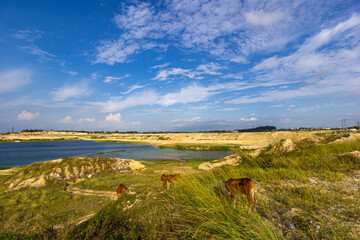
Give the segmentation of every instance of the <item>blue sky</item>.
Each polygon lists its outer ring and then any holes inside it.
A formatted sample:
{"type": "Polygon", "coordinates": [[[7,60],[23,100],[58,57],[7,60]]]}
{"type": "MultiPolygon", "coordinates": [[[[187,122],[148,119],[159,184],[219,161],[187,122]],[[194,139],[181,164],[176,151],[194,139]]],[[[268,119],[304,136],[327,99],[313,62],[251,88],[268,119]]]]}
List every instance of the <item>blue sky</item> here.
{"type": "Polygon", "coordinates": [[[201,0],[177,1],[12,1],[2,0],[0,7],[0,132],[9,132],[13,125],[17,131],[28,128],[81,130],[191,131],[223,129],[229,130],[267,125],[273,125],[279,128],[323,126],[332,127],[341,126],[341,119],[347,119],[348,125],[355,125],[360,119],[360,1],[271,1],[201,0]]]}

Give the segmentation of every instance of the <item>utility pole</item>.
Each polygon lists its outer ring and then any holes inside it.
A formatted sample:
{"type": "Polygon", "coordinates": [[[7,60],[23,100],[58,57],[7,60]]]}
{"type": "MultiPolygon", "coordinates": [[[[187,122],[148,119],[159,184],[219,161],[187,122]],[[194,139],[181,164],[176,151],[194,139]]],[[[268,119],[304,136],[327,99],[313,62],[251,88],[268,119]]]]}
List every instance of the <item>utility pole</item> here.
{"type": "Polygon", "coordinates": [[[346,119],[341,119],[342,128],[345,133],[347,130],[347,126],[346,119]]]}
{"type": "Polygon", "coordinates": [[[12,133],[14,133],[14,126],[12,126],[12,133]]]}

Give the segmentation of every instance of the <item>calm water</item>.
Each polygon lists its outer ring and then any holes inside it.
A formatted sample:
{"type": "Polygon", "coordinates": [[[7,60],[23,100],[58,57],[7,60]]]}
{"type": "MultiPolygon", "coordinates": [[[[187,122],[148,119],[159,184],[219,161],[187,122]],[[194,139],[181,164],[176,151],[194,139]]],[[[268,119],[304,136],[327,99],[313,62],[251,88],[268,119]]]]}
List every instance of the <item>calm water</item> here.
{"type": "Polygon", "coordinates": [[[52,141],[50,142],[31,142],[9,143],[0,143],[0,166],[6,166],[8,167],[28,165],[35,162],[47,161],[61,158],[65,156],[70,157],[81,156],[83,155],[93,157],[113,157],[143,160],[182,159],[180,160],[191,159],[217,159],[231,154],[231,152],[223,151],[194,151],[186,150],[160,149],[153,146],[132,144],[110,143],[105,143],[89,141],[52,141]]]}

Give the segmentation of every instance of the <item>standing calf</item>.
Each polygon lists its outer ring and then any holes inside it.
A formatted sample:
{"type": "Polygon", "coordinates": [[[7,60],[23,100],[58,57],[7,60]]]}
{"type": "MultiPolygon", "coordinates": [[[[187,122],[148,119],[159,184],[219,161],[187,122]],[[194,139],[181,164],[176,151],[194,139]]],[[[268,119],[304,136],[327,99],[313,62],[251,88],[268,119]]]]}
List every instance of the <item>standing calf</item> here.
{"type": "Polygon", "coordinates": [[[243,178],[239,179],[230,179],[226,181],[224,179],[223,182],[225,183],[225,187],[231,195],[233,199],[234,208],[235,206],[237,194],[240,193],[246,194],[247,197],[250,205],[253,204],[256,211],[255,187],[255,185],[254,181],[248,178],[243,178]]]}
{"type": "Polygon", "coordinates": [[[177,178],[181,175],[179,174],[168,175],[162,174],[161,179],[162,184],[165,189],[167,185],[167,181],[168,182],[172,185],[170,186],[174,186],[175,183],[177,178]]]}
{"type": "Polygon", "coordinates": [[[123,184],[121,184],[117,187],[116,191],[118,199],[120,198],[122,194],[127,193],[127,186],[123,184]]]}

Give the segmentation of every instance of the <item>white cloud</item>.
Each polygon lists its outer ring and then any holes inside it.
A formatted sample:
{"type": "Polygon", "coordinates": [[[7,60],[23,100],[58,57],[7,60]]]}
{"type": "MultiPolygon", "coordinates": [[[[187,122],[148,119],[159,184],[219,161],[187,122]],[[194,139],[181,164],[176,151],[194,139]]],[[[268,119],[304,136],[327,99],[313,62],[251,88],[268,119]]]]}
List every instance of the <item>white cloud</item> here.
{"type": "Polygon", "coordinates": [[[108,122],[121,122],[121,114],[119,113],[114,114],[114,116],[111,112],[110,114],[106,116],[105,121],[108,122]]]}
{"type": "Polygon", "coordinates": [[[129,98],[122,99],[124,98],[113,98],[109,100],[106,102],[89,102],[88,104],[97,108],[99,108],[104,112],[112,112],[121,110],[127,108],[139,106],[152,105],[156,104],[158,101],[159,95],[152,91],[143,91],[145,92],[138,93],[128,97],[129,98]]]}
{"type": "Polygon", "coordinates": [[[360,67],[360,39],[354,36],[360,36],[360,19],[359,15],[355,15],[345,21],[341,22],[330,28],[323,29],[317,34],[305,40],[303,44],[299,46],[298,50],[287,56],[281,57],[275,56],[264,60],[253,68],[252,71],[256,76],[256,80],[261,83],[268,83],[274,86],[282,84],[287,84],[285,89],[281,87],[278,89],[264,91],[258,95],[246,95],[236,99],[226,102],[236,104],[277,101],[283,101],[287,99],[296,98],[312,97],[324,95],[343,95],[358,94],[360,91],[360,75],[358,70],[360,67]],[[290,89],[289,84],[293,84],[290,89]]]}
{"type": "Polygon", "coordinates": [[[180,128],[194,125],[198,124],[202,122],[202,119],[199,117],[195,117],[191,119],[175,119],[171,121],[172,125],[172,127],[180,128]]]}
{"type": "Polygon", "coordinates": [[[159,48],[165,49],[170,46],[184,49],[195,52],[205,52],[218,58],[240,63],[245,63],[248,57],[255,53],[262,52],[272,52],[280,50],[293,40],[310,33],[324,24],[328,18],[329,8],[341,7],[341,2],[334,2],[325,5],[323,1],[300,1],[253,1],[231,0],[199,0],[195,1],[189,0],[175,1],[165,1],[158,9],[154,3],[134,2],[127,4],[123,4],[120,13],[115,15],[114,21],[119,29],[118,39],[101,41],[98,46],[95,62],[110,64],[121,63],[133,60],[135,55],[150,49],[159,48]]]}
{"type": "Polygon", "coordinates": [[[232,73],[228,74],[221,76],[221,78],[226,79],[235,79],[239,80],[243,79],[243,77],[242,73],[232,73]]]}
{"type": "Polygon", "coordinates": [[[269,107],[276,108],[281,108],[285,106],[285,104],[278,104],[276,105],[272,105],[269,107]]]}
{"type": "Polygon", "coordinates": [[[307,53],[318,49],[336,38],[344,36],[343,34],[348,30],[359,26],[360,22],[360,16],[356,14],[347,20],[339,23],[334,27],[332,28],[328,28],[321,31],[321,32],[310,38],[301,46],[298,52],[300,53],[304,52],[307,53]]]}
{"type": "Polygon", "coordinates": [[[120,97],[112,98],[106,102],[88,102],[89,105],[96,108],[100,108],[104,112],[111,112],[118,111],[123,109],[128,108],[139,106],[144,106],[159,105],[167,107],[176,104],[185,104],[204,101],[209,99],[212,96],[219,93],[231,91],[242,90],[252,87],[246,83],[242,82],[238,82],[234,81],[229,83],[221,83],[213,84],[208,87],[193,83],[188,86],[182,88],[178,91],[163,94],[150,90],[145,91],[137,93],[126,98],[120,97]]]}
{"type": "Polygon", "coordinates": [[[88,82],[85,80],[81,81],[72,85],[65,84],[64,86],[53,92],[51,93],[54,95],[53,100],[58,101],[63,101],[72,98],[79,98],[89,96],[91,93],[91,91],[88,86],[88,82]]]}
{"type": "Polygon", "coordinates": [[[21,48],[20,49],[29,54],[34,55],[40,57],[40,60],[50,61],[54,59],[56,57],[55,55],[41,49],[37,46],[33,44],[30,45],[24,46],[19,47],[21,48]]]}
{"type": "Polygon", "coordinates": [[[197,122],[201,121],[201,118],[199,117],[195,117],[191,119],[175,119],[171,121],[173,122],[197,122]]]}
{"type": "Polygon", "coordinates": [[[259,120],[255,117],[246,118],[242,117],[241,119],[240,117],[240,120],[246,122],[256,121],[259,120]]]}
{"type": "Polygon", "coordinates": [[[196,84],[193,84],[185,88],[183,88],[178,92],[173,93],[169,93],[163,96],[159,99],[159,104],[163,105],[164,106],[168,106],[179,103],[183,104],[202,101],[206,99],[210,96],[214,94],[211,90],[207,88],[196,84]]]}
{"type": "Polygon", "coordinates": [[[161,68],[162,68],[166,67],[170,65],[170,63],[163,63],[165,64],[156,65],[150,68],[154,69],[161,68]]]}
{"type": "Polygon", "coordinates": [[[198,77],[199,73],[195,71],[187,69],[175,68],[173,68],[169,70],[167,69],[159,71],[156,77],[152,78],[155,80],[158,80],[163,81],[167,80],[169,76],[177,75],[184,76],[185,76],[192,79],[200,79],[203,77],[198,77]]]}
{"type": "Polygon", "coordinates": [[[97,79],[101,77],[101,75],[97,72],[93,72],[90,77],[92,78],[90,79],[97,79]]]}
{"type": "Polygon", "coordinates": [[[112,83],[117,81],[118,80],[119,80],[130,77],[132,75],[128,74],[123,75],[125,76],[117,77],[109,76],[105,77],[105,80],[104,78],[103,82],[108,83],[112,83]]]}
{"type": "Polygon", "coordinates": [[[31,71],[27,69],[11,69],[13,70],[9,70],[1,72],[0,73],[0,93],[15,91],[20,88],[30,83],[31,81],[30,82],[31,71]]]}
{"type": "Polygon", "coordinates": [[[34,113],[28,112],[25,110],[24,110],[19,114],[18,115],[18,120],[30,120],[34,119],[39,116],[39,112],[34,113]]]}
{"type": "Polygon", "coordinates": [[[220,119],[216,120],[212,119],[205,120],[199,117],[194,117],[196,118],[188,119],[177,119],[170,122],[170,128],[174,129],[178,131],[188,131],[211,130],[232,130],[237,128],[238,129],[243,127],[247,127],[257,120],[258,119],[252,118],[245,119],[245,118],[234,120],[224,119],[220,119]]]}
{"type": "Polygon", "coordinates": [[[80,123],[87,122],[95,122],[95,119],[93,118],[85,117],[87,118],[82,118],[78,119],[79,124],[80,123]]]}
{"type": "Polygon", "coordinates": [[[72,76],[74,76],[78,75],[78,72],[72,71],[67,71],[67,75],[68,74],[72,76]]]}
{"type": "Polygon", "coordinates": [[[191,69],[173,68],[160,70],[157,75],[152,79],[163,81],[168,80],[170,76],[176,76],[178,75],[193,79],[203,79],[204,77],[200,75],[220,75],[221,73],[217,71],[224,68],[222,67],[217,64],[211,62],[211,63],[199,65],[195,70],[191,69]]]}
{"type": "Polygon", "coordinates": [[[284,16],[282,12],[278,11],[272,12],[267,13],[262,10],[258,11],[253,11],[246,13],[245,14],[246,21],[251,24],[256,25],[266,26],[274,24],[278,22],[283,19],[284,16]]]}
{"type": "Polygon", "coordinates": [[[152,43],[147,43],[137,42],[133,40],[120,39],[120,40],[114,42],[110,41],[106,41],[102,42],[102,44],[97,47],[97,54],[96,58],[95,63],[105,63],[110,65],[114,65],[116,63],[123,63],[129,60],[129,56],[140,52],[146,50],[156,47],[156,46],[164,48],[166,46],[161,44],[157,45],[152,43]]]}
{"type": "Polygon", "coordinates": [[[120,129],[124,130],[128,130],[135,129],[142,124],[141,123],[140,121],[132,121],[126,122],[128,121],[123,121],[120,113],[113,114],[111,113],[105,117],[105,120],[99,123],[102,128],[113,129],[120,130],[120,129]]]}
{"type": "Polygon", "coordinates": [[[122,93],[123,94],[128,94],[134,91],[134,90],[143,88],[146,86],[136,84],[134,85],[133,85],[130,87],[129,88],[127,91],[122,93]]]}
{"type": "Polygon", "coordinates": [[[79,118],[78,120],[74,120],[71,116],[67,116],[59,120],[60,123],[69,124],[81,124],[81,126],[85,126],[82,124],[91,123],[95,123],[95,119],[93,118],[85,117],[87,118],[79,118]]]}
{"type": "Polygon", "coordinates": [[[38,56],[41,61],[50,61],[52,60],[57,57],[55,55],[44,50],[43,50],[34,43],[36,39],[40,39],[44,33],[38,30],[21,30],[16,33],[11,35],[13,38],[26,41],[26,45],[19,46],[20,49],[25,52],[32,55],[38,56]]]}
{"type": "Polygon", "coordinates": [[[224,108],[223,111],[236,111],[241,110],[241,108],[224,108]]]}
{"type": "MultiPolygon", "coordinates": [[[[300,107],[296,109],[289,109],[294,111],[292,112],[307,112],[316,110],[321,109],[328,108],[341,107],[345,107],[342,105],[335,105],[334,103],[330,103],[328,104],[317,104],[312,106],[306,107],[300,107]]],[[[289,107],[296,107],[293,105],[291,106],[289,107]]]]}
{"type": "Polygon", "coordinates": [[[73,121],[71,116],[67,116],[65,117],[61,119],[60,118],[60,123],[68,124],[73,122],[73,121]]]}
{"type": "Polygon", "coordinates": [[[196,70],[200,71],[201,74],[214,75],[220,75],[221,73],[217,71],[222,69],[224,68],[216,64],[211,62],[212,63],[206,64],[202,64],[197,67],[196,70]]]}
{"type": "Polygon", "coordinates": [[[43,32],[42,32],[38,30],[32,30],[34,31],[28,30],[19,30],[19,31],[11,35],[13,37],[17,39],[25,40],[29,42],[35,42],[33,41],[42,37],[43,32]]]}

